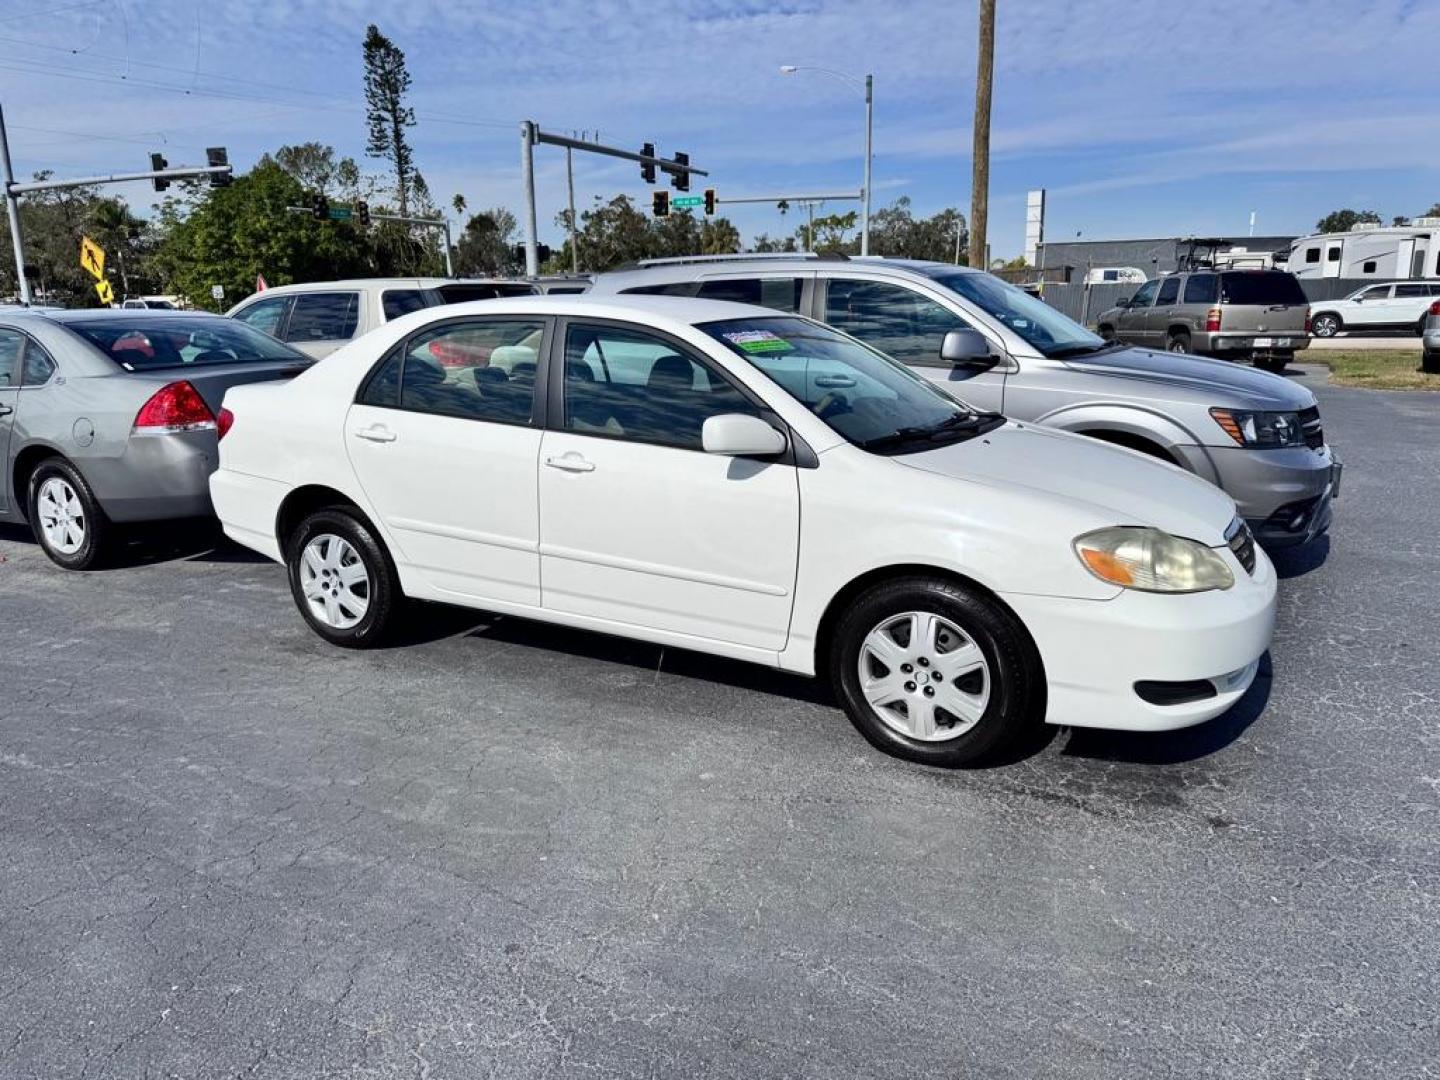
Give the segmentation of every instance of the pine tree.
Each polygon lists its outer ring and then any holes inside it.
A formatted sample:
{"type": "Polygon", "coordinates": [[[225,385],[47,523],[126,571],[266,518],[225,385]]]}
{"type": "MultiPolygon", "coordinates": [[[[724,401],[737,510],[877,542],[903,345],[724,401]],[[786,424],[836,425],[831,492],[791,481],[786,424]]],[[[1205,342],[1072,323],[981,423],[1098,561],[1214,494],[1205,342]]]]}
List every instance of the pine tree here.
{"type": "Polygon", "coordinates": [[[415,125],[414,111],[404,103],[411,83],[403,52],[372,23],[368,27],[364,45],[364,82],[368,136],[366,151],[368,156],[389,159],[394,171],[399,214],[408,215],[415,174],[412,150],[406,138],[406,129],[415,125]]]}

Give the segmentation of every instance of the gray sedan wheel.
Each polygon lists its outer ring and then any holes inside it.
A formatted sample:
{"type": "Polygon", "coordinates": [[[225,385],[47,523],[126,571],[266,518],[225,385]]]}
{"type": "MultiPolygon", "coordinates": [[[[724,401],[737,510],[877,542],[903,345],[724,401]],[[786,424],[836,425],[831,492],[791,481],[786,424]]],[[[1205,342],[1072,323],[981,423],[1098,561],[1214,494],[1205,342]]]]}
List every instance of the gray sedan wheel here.
{"type": "Polygon", "coordinates": [[[73,464],[63,458],[53,457],[41,463],[31,475],[27,488],[29,521],[35,538],[50,559],[63,568],[73,570],[92,569],[101,564],[107,553],[109,523],[83,476],[73,464]]]}

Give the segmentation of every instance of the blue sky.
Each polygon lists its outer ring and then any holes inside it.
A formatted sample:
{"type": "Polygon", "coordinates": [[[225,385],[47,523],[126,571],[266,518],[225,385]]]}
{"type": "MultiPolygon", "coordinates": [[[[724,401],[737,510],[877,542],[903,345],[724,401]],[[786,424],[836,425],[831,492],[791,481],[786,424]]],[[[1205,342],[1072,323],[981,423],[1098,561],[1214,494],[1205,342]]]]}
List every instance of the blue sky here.
{"type": "MultiPolygon", "coordinates": [[[[418,164],[440,202],[460,191],[473,209],[498,204],[520,211],[518,121],[528,117],[553,130],[585,130],[632,149],[653,140],[664,153],[686,149],[724,197],[860,187],[863,104],[858,89],[820,74],[780,75],[782,63],[876,75],[875,204],[908,194],[921,213],[955,204],[968,214],[976,14],[967,0],[534,0],[529,3],[415,0],[399,4],[301,0],[199,3],[188,0],[0,0],[0,90],[18,173],[49,167],[62,176],[145,167],[148,149],[161,149],[173,164],[200,162],[206,144],[225,144],[239,167],[283,143],[318,140],[362,158],[361,39],[371,20],[407,51],[419,124],[413,134],[418,164]]],[[[1440,199],[1440,102],[1433,86],[1440,3],[1435,0],[1204,0],[1119,4],[1075,0],[998,0],[990,239],[996,257],[1022,250],[1024,191],[1047,187],[1050,239],[1244,232],[1253,209],[1261,233],[1305,232],[1323,212],[1346,205],[1393,214],[1417,214],[1440,199]]],[[[648,201],[648,190],[631,164],[577,156],[577,204],[623,192],[648,201]]],[[[558,240],[552,218],[565,205],[563,152],[543,147],[537,155],[541,233],[558,240]]],[[[769,207],[727,210],[745,234],[788,232],[799,223],[769,207]]],[[[130,185],[124,193],[139,208],[155,200],[146,185],[130,185]]]]}

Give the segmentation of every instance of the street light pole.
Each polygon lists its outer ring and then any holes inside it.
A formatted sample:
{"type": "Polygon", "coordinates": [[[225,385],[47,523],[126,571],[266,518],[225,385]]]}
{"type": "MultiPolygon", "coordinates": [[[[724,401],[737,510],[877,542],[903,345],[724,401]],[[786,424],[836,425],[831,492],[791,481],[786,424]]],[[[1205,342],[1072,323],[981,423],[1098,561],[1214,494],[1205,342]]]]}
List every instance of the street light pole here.
{"type": "MultiPolygon", "coordinates": [[[[867,74],[863,81],[866,112],[865,124],[861,236],[861,256],[869,255],[869,232],[871,201],[873,148],[872,144],[873,124],[873,74],[867,74]]],[[[781,65],[780,72],[785,75],[792,75],[802,71],[814,71],[837,78],[858,88],[862,85],[860,79],[852,75],[826,68],[790,65],[781,65]]]]}

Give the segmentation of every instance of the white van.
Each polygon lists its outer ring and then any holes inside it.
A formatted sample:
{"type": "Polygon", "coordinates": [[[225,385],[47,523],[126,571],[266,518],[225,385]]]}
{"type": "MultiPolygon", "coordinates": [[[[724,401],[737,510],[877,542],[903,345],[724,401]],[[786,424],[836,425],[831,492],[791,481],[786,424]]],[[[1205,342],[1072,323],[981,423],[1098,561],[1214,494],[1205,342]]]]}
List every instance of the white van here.
{"type": "Polygon", "coordinates": [[[1088,270],[1083,283],[1088,285],[1107,284],[1143,284],[1148,280],[1143,270],[1135,267],[1099,267],[1088,270]]]}

